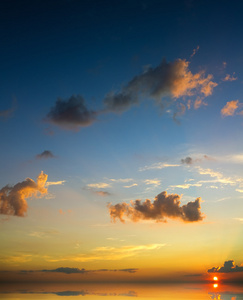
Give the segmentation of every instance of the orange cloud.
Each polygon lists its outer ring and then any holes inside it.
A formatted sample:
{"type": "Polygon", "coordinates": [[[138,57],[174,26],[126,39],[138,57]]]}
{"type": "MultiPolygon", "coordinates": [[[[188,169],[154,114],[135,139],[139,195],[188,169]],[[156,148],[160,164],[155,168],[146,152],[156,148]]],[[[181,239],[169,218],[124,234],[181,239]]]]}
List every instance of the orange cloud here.
{"type": "Polygon", "coordinates": [[[20,216],[25,216],[27,211],[28,206],[26,199],[32,197],[38,197],[38,194],[42,195],[47,194],[47,190],[45,186],[48,176],[42,171],[37,178],[37,182],[29,178],[26,178],[25,181],[18,183],[12,187],[7,185],[0,190],[0,214],[20,216]]]}
{"type": "Polygon", "coordinates": [[[123,203],[119,203],[115,205],[110,204],[108,205],[110,216],[113,222],[116,222],[116,219],[118,219],[123,223],[125,222],[124,217],[126,217],[132,221],[137,222],[143,220],[154,220],[158,222],[166,222],[166,218],[179,219],[185,222],[194,222],[201,221],[204,217],[199,209],[201,209],[200,204],[201,198],[197,198],[194,202],[189,202],[185,205],[180,206],[180,196],[176,194],[169,194],[165,191],[155,197],[154,201],[147,199],[143,202],[140,200],[131,201],[131,204],[123,203]]]}
{"type": "Polygon", "coordinates": [[[234,100],[227,102],[227,103],[221,110],[221,115],[224,116],[233,116],[236,110],[239,106],[239,100],[234,100]]]}

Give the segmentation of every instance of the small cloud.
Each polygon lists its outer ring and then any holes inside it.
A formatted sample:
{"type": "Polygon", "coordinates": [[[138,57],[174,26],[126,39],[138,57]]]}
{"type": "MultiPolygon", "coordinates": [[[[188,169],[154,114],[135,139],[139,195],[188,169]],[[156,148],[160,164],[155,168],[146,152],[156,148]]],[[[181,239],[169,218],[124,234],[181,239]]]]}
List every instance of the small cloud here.
{"type": "Polygon", "coordinates": [[[179,185],[172,185],[169,187],[174,188],[189,189],[191,187],[200,187],[203,185],[200,183],[191,184],[185,183],[187,184],[179,185]]]}
{"type": "Polygon", "coordinates": [[[67,181],[63,180],[61,181],[52,182],[48,182],[47,181],[46,186],[55,185],[62,185],[67,181]]]}
{"type": "Polygon", "coordinates": [[[133,184],[125,186],[122,187],[127,188],[131,188],[139,185],[137,183],[133,183],[133,184]]]}
{"type": "Polygon", "coordinates": [[[68,209],[67,211],[63,211],[62,209],[59,209],[59,214],[64,215],[72,213],[72,210],[68,209]]]}
{"type": "Polygon", "coordinates": [[[0,121],[1,119],[1,118],[6,119],[12,117],[12,116],[14,112],[17,108],[17,102],[15,98],[14,97],[11,107],[5,110],[0,110],[0,121]]]}
{"type": "Polygon", "coordinates": [[[210,273],[228,273],[243,272],[243,266],[239,266],[235,265],[234,260],[224,261],[224,266],[220,267],[213,267],[206,272],[210,273]]]}
{"type": "Polygon", "coordinates": [[[161,185],[161,181],[157,179],[147,179],[143,181],[145,182],[144,183],[147,185],[154,185],[156,187],[161,185]]]}
{"type": "Polygon", "coordinates": [[[23,217],[27,214],[28,205],[26,199],[32,197],[39,197],[47,194],[47,189],[45,188],[48,175],[44,174],[43,171],[38,175],[36,182],[28,177],[22,182],[16,184],[12,187],[7,185],[0,190],[0,214],[19,216],[23,217]]]}
{"type": "Polygon", "coordinates": [[[224,81],[234,81],[238,79],[239,78],[235,77],[235,71],[232,76],[230,74],[226,74],[225,78],[221,79],[224,81]]]}
{"type": "Polygon", "coordinates": [[[55,157],[51,151],[47,150],[46,150],[41,153],[36,155],[36,159],[44,159],[53,158],[55,157]]]}
{"type": "Polygon", "coordinates": [[[69,99],[65,100],[58,98],[56,102],[54,107],[52,107],[50,111],[47,115],[44,121],[47,121],[63,128],[71,130],[75,129],[79,129],[81,127],[85,127],[90,125],[96,121],[97,112],[87,109],[85,102],[83,97],[79,95],[72,95],[69,99]]]}
{"type": "Polygon", "coordinates": [[[227,102],[227,103],[221,110],[221,115],[225,117],[226,116],[232,116],[236,113],[235,112],[239,106],[239,100],[234,100],[227,102]]]}
{"type": "Polygon", "coordinates": [[[188,164],[189,165],[193,163],[193,159],[190,157],[186,157],[185,159],[181,159],[181,163],[184,164],[188,164]]]}
{"type": "Polygon", "coordinates": [[[95,188],[99,189],[102,188],[106,188],[110,187],[110,184],[102,182],[98,183],[90,184],[87,185],[88,188],[95,188]]]}
{"type": "Polygon", "coordinates": [[[242,223],[243,223],[243,218],[233,218],[236,220],[242,223]]]}
{"type": "Polygon", "coordinates": [[[106,197],[111,195],[112,194],[106,191],[95,191],[93,192],[99,196],[106,197]]]}
{"type": "Polygon", "coordinates": [[[192,58],[198,51],[200,47],[198,45],[194,50],[193,48],[193,52],[190,57],[192,58]]]}
{"type": "Polygon", "coordinates": [[[235,191],[242,193],[243,193],[243,189],[236,189],[235,191]]]}
{"type": "Polygon", "coordinates": [[[214,159],[206,155],[202,156],[204,157],[194,159],[191,157],[189,157],[189,156],[184,159],[181,159],[181,162],[182,164],[191,165],[195,163],[200,162],[204,160],[212,160],[214,159]]]}
{"type": "Polygon", "coordinates": [[[142,171],[156,169],[161,169],[171,167],[178,167],[181,165],[175,164],[170,164],[162,162],[158,162],[160,163],[156,163],[149,166],[145,166],[145,167],[139,169],[139,171],[142,171]]]}
{"type": "Polygon", "coordinates": [[[201,212],[201,205],[200,207],[201,198],[197,198],[194,202],[189,202],[185,205],[180,206],[180,196],[176,194],[169,194],[165,191],[155,197],[154,201],[147,199],[143,202],[140,200],[131,201],[130,205],[124,202],[116,204],[117,205],[108,204],[109,213],[112,220],[115,223],[117,218],[123,223],[125,222],[124,217],[126,217],[132,221],[137,222],[143,220],[154,220],[158,222],[166,222],[166,218],[179,219],[185,222],[195,222],[203,220],[204,217],[201,212]]]}
{"type": "Polygon", "coordinates": [[[133,181],[133,179],[131,178],[123,178],[119,179],[109,179],[113,182],[122,183],[127,183],[133,181]]]}

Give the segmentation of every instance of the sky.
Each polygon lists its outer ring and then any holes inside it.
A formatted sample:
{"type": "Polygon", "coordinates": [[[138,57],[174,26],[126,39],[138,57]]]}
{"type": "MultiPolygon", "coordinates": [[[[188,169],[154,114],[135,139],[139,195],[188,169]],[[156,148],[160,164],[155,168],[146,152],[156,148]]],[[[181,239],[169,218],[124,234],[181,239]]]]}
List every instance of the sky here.
{"type": "Polygon", "coordinates": [[[0,280],[11,281],[147,281],[151,282],[170,281],[209,281],[216,274],[220,280],[239,281],[243,279],[243,230],[243,138],[243,79],[242,2],[234,0],[209,1],[193,0],[122,0],[112,1],[81,0],[26,1],[5,0],[0,3],[0,63],[1,67],[0,104],[0,164],[1,168],[0,183],[0,280]]]}

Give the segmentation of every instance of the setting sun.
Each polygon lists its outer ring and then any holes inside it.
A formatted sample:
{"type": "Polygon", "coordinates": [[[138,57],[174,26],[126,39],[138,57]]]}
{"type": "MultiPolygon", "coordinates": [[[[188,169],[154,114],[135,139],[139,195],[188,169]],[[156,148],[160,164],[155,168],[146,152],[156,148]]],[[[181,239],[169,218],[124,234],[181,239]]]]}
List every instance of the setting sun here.
{"type": "Polygon", "coordinates": [[[214,281],[218,281],[218,277],[216,276],[214,276],[213,279],[214,281]]]}

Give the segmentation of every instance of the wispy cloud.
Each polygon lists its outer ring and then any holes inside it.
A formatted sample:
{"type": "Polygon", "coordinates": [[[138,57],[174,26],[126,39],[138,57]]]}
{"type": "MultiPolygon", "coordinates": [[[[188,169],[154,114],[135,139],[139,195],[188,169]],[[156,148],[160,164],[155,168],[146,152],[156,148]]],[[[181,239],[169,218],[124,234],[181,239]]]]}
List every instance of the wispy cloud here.
{"type": "Polygon", "coordinates": [[[186,183],[182,185],[172,185],[169,187],[174,188],[189,189],[191,187],[201,187],[202,185],[202,183],[196,183],[192,184],[186,183]]]}
{"type": "Polygon", "coordinates": [[[127,183],[133,181],[133,179],[131,178],[122,178],[118,179],[109,179],[113,182],[122,183],[127,183]]]}
{"type": "Polygon", "coordinates": [[[108,204],[109,213],[112,221],[116,222],[117,219],[124,223],[125,221],[124,216],[134,222],[137,222],[143,220],[154,220],[157,222],[166,222],[166,218],[177,219],[186,222],[195,222],[203,220],[204,216],[201,212],[201,208],[200,203],[201,199],[199,198],[192,202],[188,202],[187,204],[180,206],[181,202],[180,201],[181,196],[174,194],[169,194],[165,191],[155,197],[154,201],[147,199],[143,202],[140,200],[131,201],[130,204],[124,202],[113,205],[112,204],[108,204]]]}
{"type": "Polygon", "coordinates": [[[239,78],[235,77],[235,72],[232,74],[234,75],[226,74],[226,76],[221,80],[226,81],[234,81],[238,79],[239,78]]]}
{"type": "Polygon", "coordinates": [[[99,247],[95,248],[88,254],[78,254],[74,256],[70,256],[62,257],[54,256],[56,257],[45,256],[45,260],[51,262],[71,261],[80,262],[87,262],[99,260],[106,261],[115,261],[123,259],[130,257],[136,256],[147,251],[152,251],[160,248],[166,246],[166,244],[146,244],[144,245],[131,245],[119,247],[99,247]]]}
{"type": "Polygon", "coordinates": [[[98,189],[103,188],[107,188],[111,186],[109,183],[99,182],[101,183],[97,183],[89,184],[86,186],[89,188],[97,188],[98,189]]]}
{"type": "Polygon", "coordinates": [[[180,165],[178,164],[170,164],[163,162],[157,162],[159,163],[155,163],[149,166],[146,166],[139,169],[139,171],[143,171],[156,169],[160,169],[172,167],[180,167],[180,165]]]}
{"type": "Polygon", "coordinates": [[[7,185],[0,190],[0,214],[19,216],[23,217],[26,215],[28,207],[26,199],[32,197],[39,197],[47,194],[47,189],[45,188],[48,175],[44,174],[43,171],[38,175],[36,182],[30,178],[26,178],[23,182],[18,183],[11,187],[7,185]]]}
{"type": "Polygon", "coordinates": [[[161,185],[161,181],[159,179],[155,178],[156,179],[148,179],[144,180],[144,183],[147,185],[154,185],[152,186],[157,187],[161,185]]]}
{"type": "Polygon", "coordinates": [[[99,196],[104,197],[110,196],[112,194],[106,191],[95,191],[93,192],[99,196]]]}
{"type": "Polygon", "coordinates": [[[63,185],[66,181],[67,180],[63,180],[61,181],[47,182],[46,181],[46,186],[57,185],[63,185]]]}
{"type": "Polygon", "coordinates": [[[125,186],[122,187],[127,188],[131,188],[139,185],[137,183],[133,183],[133,184],[125,186]]]}
{"type": "Polygon", "coordinates": [[[12,116],[14,112],[17,108],[17,102],[15,98],[14,99],[12,103],[11,107],[5,110],[0,110],[0,120],[2,119],[6,119],[12,117],[12,116]]]}

